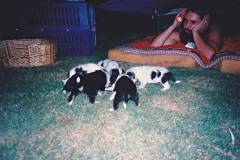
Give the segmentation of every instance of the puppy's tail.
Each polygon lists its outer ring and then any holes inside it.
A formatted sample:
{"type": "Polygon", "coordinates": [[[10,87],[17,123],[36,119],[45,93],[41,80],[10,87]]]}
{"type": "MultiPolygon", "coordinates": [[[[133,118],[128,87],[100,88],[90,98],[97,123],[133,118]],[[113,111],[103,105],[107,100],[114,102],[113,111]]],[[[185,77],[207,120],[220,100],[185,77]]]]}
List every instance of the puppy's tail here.
{"type": "Polygon", "coordinates": [[[175,81],[176,85],[177,83],[181,83],[183,81],[177,80],[175,81]]]}

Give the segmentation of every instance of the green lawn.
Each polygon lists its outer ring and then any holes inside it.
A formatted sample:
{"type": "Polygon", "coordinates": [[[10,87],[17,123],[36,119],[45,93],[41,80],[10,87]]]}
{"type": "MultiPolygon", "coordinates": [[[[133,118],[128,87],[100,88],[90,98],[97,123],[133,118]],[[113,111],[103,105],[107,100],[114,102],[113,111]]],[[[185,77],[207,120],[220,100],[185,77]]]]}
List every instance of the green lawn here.
{"type": "MultiPolygon", "coordinates": [[[[112,107],[112,103],[109,99],[111,92],[97,97],[99,104],[90,104],[86,95],[80,94],[70,107],[67,102],[67,95],[62,94],[62,80],[66,78],[68,70],[72,67],[81,63],[96,62],[102,58],[106,58],[106,50],[97,50],[92,56],[83,58],[79,57],[72,57],[58,58],[54,65],[32,68],[0,68],[0,154],[1,160],[28,159],[60,159],[67,160],[74,159],[88,160],[92,159],[111,160],[158,160],[198,160],[223,160],[240,159],[240,75],[223,74],[217,70],[197,68],[192,69],[169,67],[177,80],[182,80],[180,84],[171,83],[170,90],[163,92],[159,84],[148,84],[145,89],[138,90],[140,95],[140,106],[136,107],[133,102],[129,103],[126,111],[121,104],[119,110],[115,113],[107,111],[112,107]]],[[[120,62],[120,66],[125,69],[136,65],[120,62]]]]}

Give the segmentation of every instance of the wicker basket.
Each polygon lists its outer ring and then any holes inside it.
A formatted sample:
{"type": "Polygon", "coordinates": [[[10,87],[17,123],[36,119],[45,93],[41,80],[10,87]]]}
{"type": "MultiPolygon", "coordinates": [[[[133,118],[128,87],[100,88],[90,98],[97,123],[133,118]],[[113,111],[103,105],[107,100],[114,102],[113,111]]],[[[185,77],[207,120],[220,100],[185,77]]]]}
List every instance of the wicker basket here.
{"type": "Polygon", "coordinates": [[[1,61],[0,62],[0,66],[13,67],[30,67],[46,65],[54,63],[56,59],[56,44],[54,41],[45,39],[19,39],[15,40],[11,40],[1,41],[0,44],[0,57],[1,61]]]}

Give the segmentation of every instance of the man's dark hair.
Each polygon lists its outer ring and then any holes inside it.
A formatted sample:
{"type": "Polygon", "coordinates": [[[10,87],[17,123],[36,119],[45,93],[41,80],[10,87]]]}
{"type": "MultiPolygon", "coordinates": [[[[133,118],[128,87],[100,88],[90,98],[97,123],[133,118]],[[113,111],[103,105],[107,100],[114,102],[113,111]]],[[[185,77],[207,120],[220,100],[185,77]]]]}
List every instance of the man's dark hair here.
{"type": "Polygon", "coordinates": [[[204,2],[200,0],[201,1],[195,1],[189,4],[187,8],[187,12],[190,11],[198,14],[199,15],[201,19],[206,15],[210,14],[210,10],[208,9],[208,5],[204,2]]]}

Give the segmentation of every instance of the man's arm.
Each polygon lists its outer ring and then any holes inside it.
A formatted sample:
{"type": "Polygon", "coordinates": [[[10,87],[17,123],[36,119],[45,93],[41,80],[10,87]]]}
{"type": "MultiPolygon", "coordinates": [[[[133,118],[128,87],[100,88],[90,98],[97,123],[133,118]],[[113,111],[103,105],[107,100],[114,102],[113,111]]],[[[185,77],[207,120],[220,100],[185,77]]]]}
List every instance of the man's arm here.
{"type": "Polygon", "coordinates": [[[174,36],[170,36],[174,31],[176,28],[176,26],[172,25],[168,27],[165,31],[160,34],[152,41],[151,46],[152,47],[159,47],[163,46],[166,41],[167,40],[171,42],[171,41],[175,41],[174,40],[173,38],[170,38],[174,36]]]}
{"type": "Polygon", "coordinates": [[[195,44],[196,44],[196,48],[203,54],[205,55],[208,60],[210,60],[214,54],[215,53],[215,49],[212,47],[207,43],[206,43],[198,32],[193,32],[193,36],[195,44]]]}
{"type": "Polygon", "coordinates": [[[160,34],[152,41],[151,46],[152,47],[159,47],[161,46],[175,43],[177,38],[176,39],[176,35],[174,31],[182,22],[183,18],[184,13],[185,15],[186,9],[183,10],[177,14],[177,15],[172,25],[168,27],[165,31],[160,34]],[[180,18],[182,19],[179,19],[180,18]]]}
{"type": "Polygon", "coordinates": [[[193,31],[193,35],[194,41],[198,50],[205,55],[208,60],[211,60],[212,56],[218,51],[221,49],[223,40],[221,34],[220,36],[219,29],[215,27],[210,26],[212,27],[210,33],[209,32],[206,39],[207,40],[203,39],[202,35],[205,29],[207,28],[208,24],[208,16],[205,16],[201,22],[195,27],[194,27],[192,31],[193,31]]]}
{"type": "Polygon", "coordinates": [[[224,38],[220,31],[219,27],[215,25],[213,25],[211,31],[208,36],[209,44],[213,47],[216,52],[221,50],[223,46],[223,40],[224,38]]]}

